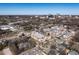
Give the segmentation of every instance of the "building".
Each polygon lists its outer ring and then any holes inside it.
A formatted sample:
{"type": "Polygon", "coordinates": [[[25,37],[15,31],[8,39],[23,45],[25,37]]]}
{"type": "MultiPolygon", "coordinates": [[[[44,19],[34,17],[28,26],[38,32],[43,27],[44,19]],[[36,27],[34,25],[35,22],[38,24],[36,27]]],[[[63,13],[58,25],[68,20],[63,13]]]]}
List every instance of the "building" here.
{"type": "Polygon", "coordinates": [[[2,25],[1,27],[0,25],[0,29],[3,30],[8,30],[8,29],[12,31],[16,31],[16,29],[12,26],[6,25],[2,25]]]}
{"type": "Polygon", "coordinates": [[[37,47],[35,47],[31,49],[23,52],[19,55],[47,55],[37,47]]]}
{"type": "Polygon", "coordinates": [[[45,36],[39,32],[33,31],[32,30],[31,36],[32,38],[40,42],[45,40],[44,39],[45,36]]]}

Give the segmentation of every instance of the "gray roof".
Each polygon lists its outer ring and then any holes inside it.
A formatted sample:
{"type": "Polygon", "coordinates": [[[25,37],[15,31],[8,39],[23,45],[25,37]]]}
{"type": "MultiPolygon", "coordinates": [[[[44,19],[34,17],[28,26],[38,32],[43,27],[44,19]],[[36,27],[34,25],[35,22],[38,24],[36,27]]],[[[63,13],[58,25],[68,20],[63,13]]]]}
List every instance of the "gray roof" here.
{"type": "Polygon", "coordinates": [[[30,49],[21,53],[20,55],[44,55],[46,54],[37,47],[30,49]]]}

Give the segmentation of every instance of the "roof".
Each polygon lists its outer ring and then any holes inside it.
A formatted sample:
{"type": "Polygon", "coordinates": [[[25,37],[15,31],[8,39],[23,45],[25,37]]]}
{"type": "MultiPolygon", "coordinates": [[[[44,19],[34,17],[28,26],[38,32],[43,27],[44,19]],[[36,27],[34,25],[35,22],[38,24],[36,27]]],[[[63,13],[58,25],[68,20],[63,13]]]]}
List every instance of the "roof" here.
{"type": "Polygon", "coordinates": [[[44,35],[38,32],[33,31],[33,33],[32,31],[33,35],[40,39],[44,37],[44,35]]]}
{"type": "Polygon", "coordinates": [[[37,47],[36,47],[34,48],[33,48],[27,51],[22,52],[20,55],[44,55],[46,54],[37,47]]]}

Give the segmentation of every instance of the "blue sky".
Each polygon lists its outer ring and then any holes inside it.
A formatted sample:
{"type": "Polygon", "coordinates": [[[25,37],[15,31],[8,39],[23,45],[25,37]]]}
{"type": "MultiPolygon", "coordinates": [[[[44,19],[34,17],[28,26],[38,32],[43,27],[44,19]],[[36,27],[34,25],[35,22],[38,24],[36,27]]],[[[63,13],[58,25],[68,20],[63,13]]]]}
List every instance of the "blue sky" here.
{"type": "Polygon", "coordinates": [[[79,3],[0,3],[0,15],[37,15],[42,14],[40,15],[47,14],[58,14],[56,13],[63,14],[68,14],[79,15],[79,3]]]}

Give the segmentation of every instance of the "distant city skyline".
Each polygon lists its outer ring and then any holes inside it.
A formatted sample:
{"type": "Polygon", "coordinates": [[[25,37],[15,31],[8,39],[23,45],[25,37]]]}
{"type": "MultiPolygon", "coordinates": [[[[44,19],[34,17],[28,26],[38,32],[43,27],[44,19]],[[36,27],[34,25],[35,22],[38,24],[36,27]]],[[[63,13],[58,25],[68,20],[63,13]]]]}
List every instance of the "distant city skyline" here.
{"type": "Polygon", "coordinates": [[[79,3],[0,3],[0,15],[43,15],[47,14],[45,15],[52,14],[63,14],[66,15],[64,14],[69,15],[79,15],[79,3]]]}

